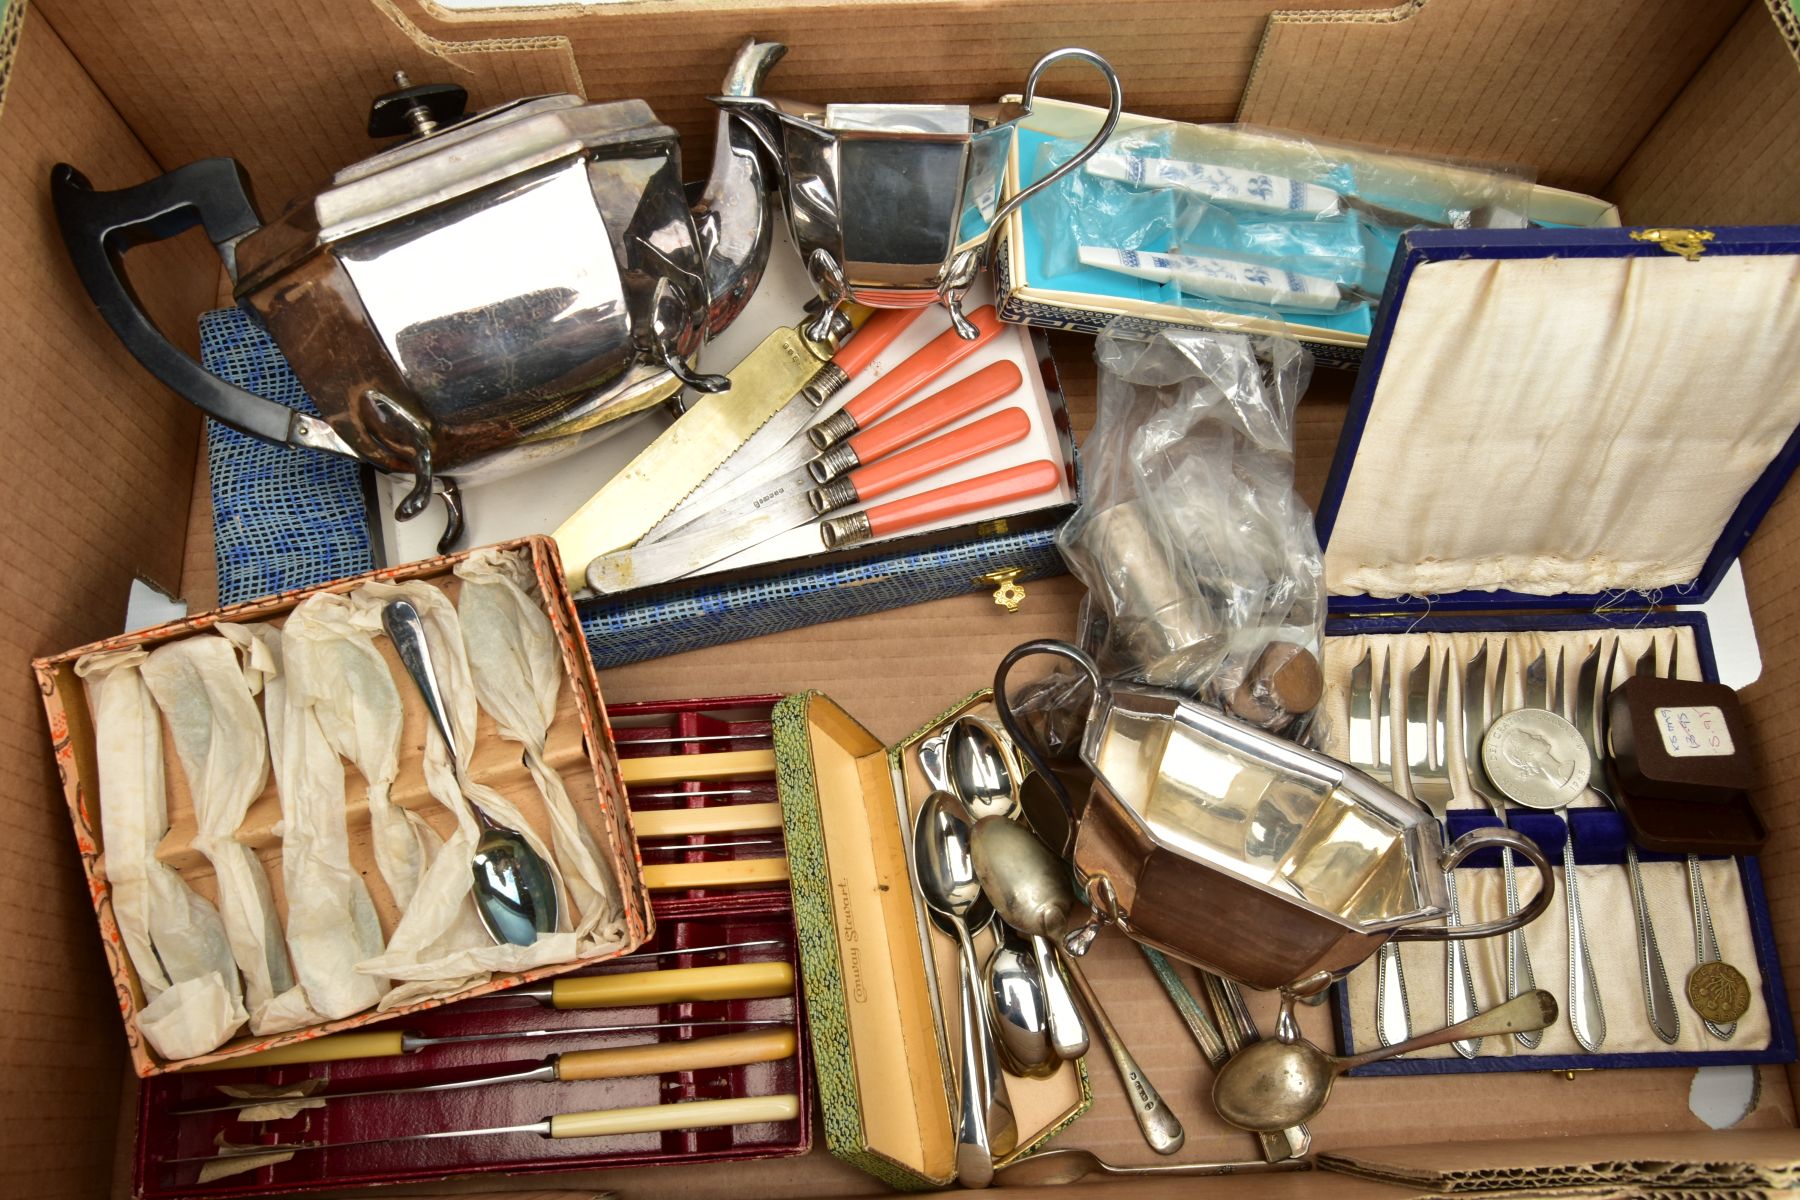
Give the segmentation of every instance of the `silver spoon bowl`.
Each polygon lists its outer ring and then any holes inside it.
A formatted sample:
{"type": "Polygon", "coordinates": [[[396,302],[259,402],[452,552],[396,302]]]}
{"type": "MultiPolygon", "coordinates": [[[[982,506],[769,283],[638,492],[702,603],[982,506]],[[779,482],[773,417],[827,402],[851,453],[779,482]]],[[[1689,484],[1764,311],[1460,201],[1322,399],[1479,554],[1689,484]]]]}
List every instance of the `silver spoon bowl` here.
{"type": "Polygon", "coordinates": [[[1019,809],[1018,782],[993,731],[984,721],[964,715],[952,724],[947,745],[948,769],[954,790],[974,818],[1012,817],[1019,809]]]}
{"type": "MultiPolygon", "coordinates": [[[[478,918],[497,944],[529,945],[558,927],[559,905],[554,880],[547,863],[517,831],[493,821],[472,798],[467,801],[482,833],[471,859],[474,877],[473,894],[478,918]]],[[[404,599],[385,604],[381,619],[409,676],[418,688],[431,719],[444,743],[460,784],[463,778],[462,760],[449,722],[448,711],[426,640],[423,622],[415,606],[404,599]]]]}
{"type": "Polygon", "coordinates": [[[1051,1045],[1046,1011],[1037,962],[1030,945],[1002,925],[998,941],[983,968],[983,990],[1001,1064],[1008,1073],[1025,1078],[1046,1078],[1055,1072],[1063,1061],[1051,1045]]]}
{"type": "Polygon", "coordinates": [[[1336,1077],[1348,1070],[1391,1057],[1475,1037],[1502,1036],[1543,1029],[1555,1023],[1559,1010],[1553,994],[1539,990],[1528,992],[1471,1019],[1385,1047],[1350,1057],[1329,1055],[1302,1037],[1290,1042],[1273,1039],[1253,1043],[1232,1057],[1214,1078],[1213,1099],[1220,1116],[1233,1125],[1252,1132],[1270,1132],[1310,1122],[1325,1107],[1336,1077]]]}

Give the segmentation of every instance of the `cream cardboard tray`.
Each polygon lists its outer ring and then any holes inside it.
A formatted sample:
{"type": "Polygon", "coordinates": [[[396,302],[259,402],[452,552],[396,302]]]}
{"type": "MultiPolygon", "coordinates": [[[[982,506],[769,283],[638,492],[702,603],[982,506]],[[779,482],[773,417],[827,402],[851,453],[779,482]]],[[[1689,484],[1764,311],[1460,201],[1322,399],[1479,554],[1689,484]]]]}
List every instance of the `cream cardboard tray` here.
{"type": "MultiPolygon", "coordinates": [[[[959,973],[953,941],[932,927],[910,876],[912,818],[930,790],[917,761],[916,745],[932,730],[966,712],[992,712],[992,704],[980,693],[891,747],[885,746],[835,703],[815,692],[783,700],[774,712],[774,739],[810,1030],[828,1146],[833,1153],[896,1187],[913,1190],[943,1187],[955,1181],[955,1073],[952,1068],[959,973]]],[[[1005,1078],[1018,1129],[1017,1148],[995,1159],[1000,1167],[1047,1141],[1086,1111],[1092,1100],[1082,1059],[1041,1080],[1005,1078]]],[[[976,934],[977,961],[983,961],[994,943],[991,929],[976,934]]]]}
{"type": "MultiPolygon", "coordinates": [[[[113,638],[33,661],[68,808],[135,1069],[142,1076],[209,1063],[371,1024],[558,974],[628,953],[649,938],[653,924],[624,800],[626,794],[590,661],[551,540],[534,536],[489,548],[525,557],[559,645],[561,684],[544,751],[545,762],[560,776],[619,893],[621,940],[611,950],[519,972],[500,973],[450,994],[265,1036],[241,1035],[212,1051],[179,1060],[164,1060],[151,1048],[137,1024],[147,998],[121,937],[107,875],[101,810],[106,801],[97,772],[94,719],[76,661],[91,653],[157,646],[206,633],[222,622],[280,624],[301,601],[318,592],[345,594],[368,582],[426,581],[455,599],[462,585],[453,570],[475,552],[433,558],[311,589],[276,595],[113,638]]],[[[410,685],[387,637],[375,639],[395,681],[403,711],[398,768],[389,799],[425,820],[441,838],[455,830],[454,816],[427,792],[423,775],[428,717],[417,689],[410,685]]],[[[468,770],[469,778],[497,789],[548,845],[551,818],[514,741],[502,735],[483,708],[468,770]]],[[[193,799],[164,719],[163,734],[169,826],[155,853],[207,902],[217,904],[217,883],[212,864],[194,847],[196,824],[193,799]]],[[[345,807],[351,867],[365,878],[385,938],[392,933],[401,911],[376,870],[365,782],[352,764],[345,762],[345,807]]],[[[272,771],[234,834],[237,842],[251,847],[268,875],[276,914],[285,928],[288,908],[282,869],[281,804],[272,771]]]]}

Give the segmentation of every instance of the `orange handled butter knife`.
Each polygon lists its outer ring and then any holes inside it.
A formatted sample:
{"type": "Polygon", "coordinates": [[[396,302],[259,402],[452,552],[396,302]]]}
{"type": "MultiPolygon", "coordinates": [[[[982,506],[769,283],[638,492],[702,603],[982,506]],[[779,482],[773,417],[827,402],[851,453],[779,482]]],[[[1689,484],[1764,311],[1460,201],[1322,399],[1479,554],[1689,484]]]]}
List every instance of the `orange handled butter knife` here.
{"type": "Polygon", "coordinates": [[[866,502],[952,466],[1023,440],[1031,430],[1031,419],[1021,407],[1010,407],[926,442],[859,467],[844,476],[811,491],[808,498],[814,510],[820,514],[861,502],[866,502]]]}
{"type": "Polygon", "coordinates": [[[874,423],[918,390],[997,337],[1004,328],[993,306],[987,304],[969,315],[969,322],[979,331],[975,339],[965,339],[954,329],[948,329],[850,400],[836,413],[808,429],[808,435],[819,450],[828,449],[857,431],[874,423]]]}
{"type": "Polygon", "coordinates": [[[885,536],[1016,500],[1052,491],[1064,479],[1064,468],[1049,460],[1039,460],[822,521],[820,528],[825,547],[834,549],[885,536]]]}
{"type": "Polygon", "coordinates": [[[938,430],[1017,390],[1024,380],[1019,367],[1009,359],[990,364],[963,379],[858,432],[814,457],[806,466],[813,479],[822,485],[858,466],[873,461],[938,430]]]}

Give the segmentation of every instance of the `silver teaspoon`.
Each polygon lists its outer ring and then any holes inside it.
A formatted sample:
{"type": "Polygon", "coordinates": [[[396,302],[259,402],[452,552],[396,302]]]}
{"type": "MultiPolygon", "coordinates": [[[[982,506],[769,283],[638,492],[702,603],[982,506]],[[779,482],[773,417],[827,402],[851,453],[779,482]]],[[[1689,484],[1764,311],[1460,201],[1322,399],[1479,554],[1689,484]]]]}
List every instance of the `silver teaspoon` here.
{"type": "MultiPolygon", "coordinates": [[[[559,908],[554,882],[547,864],[517,831],[495,822],[465,793],[471,810],[482,832],[472,857],[476,913],[487,932],[499,944],[529,945],[558,926],[559,908]]],[[[382,622],[409,676],[419,689],[426,708],[444,744],[459,781],[463,778],[462,762],[426,639],[423,622],[415,606],[405,600],[394,600],[383,607],[382,622]]]]}

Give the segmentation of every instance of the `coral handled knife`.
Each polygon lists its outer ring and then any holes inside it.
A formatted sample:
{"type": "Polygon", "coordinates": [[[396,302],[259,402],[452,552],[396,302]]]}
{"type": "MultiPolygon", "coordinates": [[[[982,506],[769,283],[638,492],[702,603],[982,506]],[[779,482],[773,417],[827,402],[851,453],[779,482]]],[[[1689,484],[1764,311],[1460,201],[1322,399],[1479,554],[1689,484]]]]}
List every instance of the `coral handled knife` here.
{"type": "MultiPolygon", "coordinates": [[[[596,592],[608,594],[680,578],[767,539],[814,520],[819,515],[809,494],[798,487],[747,519],[602,556],[588,565],[587,584],[596,592]]],[[[1012,407],[859,469],[867,472],[851,502],[883,494],[1027,437],[1032,423],[1022,408],[1012,407]]]]}
{"type": "Polygon", "coordinates": [[[824,450],[877,421],[911,395],[999,335],[1003,328],[993,305],[985,305],[968,316],[969,322],[979,331],[975,339],[965,339],[954,329],[946,330],[897,367],[852,398],[837,412],[809,428],[807,434],[817,448],[824,450]]]}
{"type": "Polygon", "coordinates": [[[437,1139],[528,1133],[555,1139],[644,1133],[793,1120],[799,1113],[799,1101],[794,1094],[689,1101],[554,1115],[532,1123],[485,1128],[440,1130],[387,1137],[335,1142],[322,1141],[292,1142],[225,1148],[213,1154],[160,1159],[157,1165],[266,1157],[308,1151],[437,1139]]]}
{"type": "Polygon", "coordinates": [[[1019,367],[1008,359],[990,365],[858,433],[809,459],[803,457],[812,447],[805,439],[799,439],[778,456],[797,467],[737,496],[723,497],[713,511],[697,514],[689,524],[655,541],[666,542],[722,526],[737,526],[744,521],[743,513],[761,514],[783,500],[807,492],[810,477],[824,483],[854,467],[874,460],[948,427],[1016,390],[1024,380],[1019,367]]]}
{"type": "MultiPolygon", "coordinates": [[[[793,1027],[784,1027],[673,1041],[613,1046],[551,1055],[534,1066],[521,1070],[485,1074],[474,1078],[363,1091],[317,1092],[291,1099],[330,1101],[354,1096],[376,1096],[452,1090],[510,1083],[598,1080],[693,1070],[708,1070],[791,1058],[797,1045],[793,1027]]],[[[283,1098],[238,1099],[226,1103],[179,1107],[171,1111],[177,1116],[239,1110],[279,1102],[283,1098]]]]}
{"type": "Polygon", "coordinates": [[[775,414],[728,456],[715,472],[649,529],[641,540],[660,540],[706,512],[730,502],[760,482],[788,469],[770,459],[782,457],[781,450],[795,441],[828,398],[858,375],[923,313],[923,308],[879,311],[775,414]]]}
{"type": "Polygon", "coordinates": [[[836,549],[1001,504],[1051,491],[1064,479],[1064,468],[1049,460],[1039,460],[851,513],[823,520],[819,528],[826,548],[836,549]]]}

